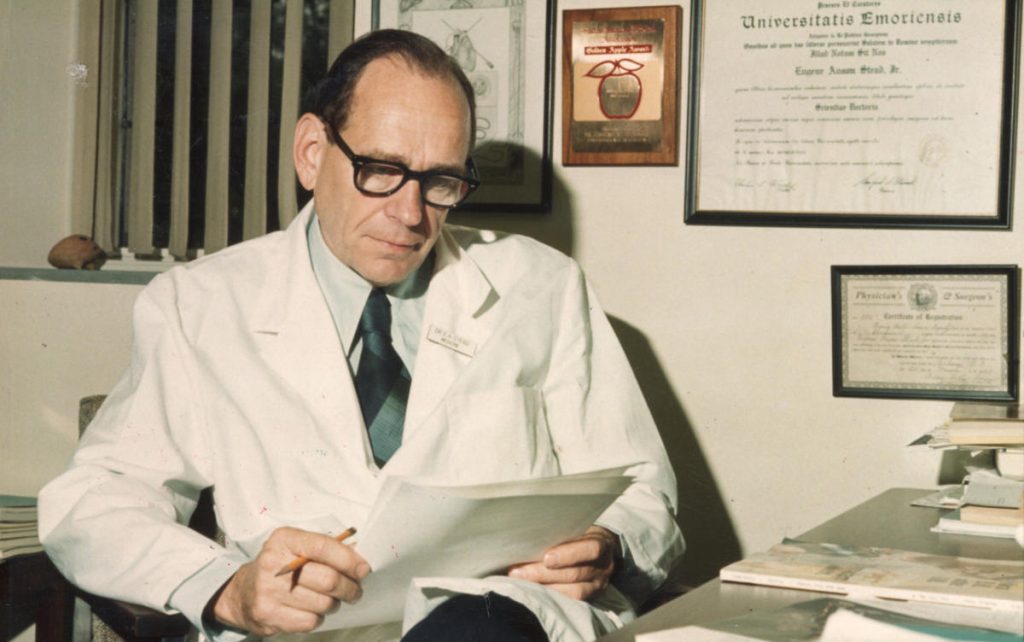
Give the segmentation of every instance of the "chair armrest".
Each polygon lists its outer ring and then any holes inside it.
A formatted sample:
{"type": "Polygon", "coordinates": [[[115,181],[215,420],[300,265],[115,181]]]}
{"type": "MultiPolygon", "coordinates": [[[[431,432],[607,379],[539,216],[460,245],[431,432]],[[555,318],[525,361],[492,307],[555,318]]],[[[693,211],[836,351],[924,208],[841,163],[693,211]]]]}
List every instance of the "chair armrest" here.
{"type": "Polygon", "coordinates": [[[142,638],[161,638],[186,636],[192,629],[192,625],[183,614],[167,614],[142,606],[108,598],[98,596],[79,590],[76,594],[88,604],[96,616],[127,641],[142,638]]]}

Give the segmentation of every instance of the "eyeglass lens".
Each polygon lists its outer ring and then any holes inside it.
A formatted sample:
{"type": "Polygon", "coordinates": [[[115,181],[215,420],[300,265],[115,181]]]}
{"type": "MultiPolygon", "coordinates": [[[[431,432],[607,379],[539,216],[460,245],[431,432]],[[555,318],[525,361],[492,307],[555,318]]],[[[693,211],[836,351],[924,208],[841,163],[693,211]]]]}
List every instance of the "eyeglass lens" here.
{"type": "MultiPolygon", "coordinates": [[[[399,166],[379,163],[364,163],[358,169],[356,175],[356,184],[359,189],[369,193],[383,195],[396,190],[407,178],[405,169],[399,166]]],[[[450,207],[460,202],[469,192],[469,184],[464,180],[454,176],[438,175],[420,176],[420,188],[423,199],[429,204],[446,207],[450,207]]]]}

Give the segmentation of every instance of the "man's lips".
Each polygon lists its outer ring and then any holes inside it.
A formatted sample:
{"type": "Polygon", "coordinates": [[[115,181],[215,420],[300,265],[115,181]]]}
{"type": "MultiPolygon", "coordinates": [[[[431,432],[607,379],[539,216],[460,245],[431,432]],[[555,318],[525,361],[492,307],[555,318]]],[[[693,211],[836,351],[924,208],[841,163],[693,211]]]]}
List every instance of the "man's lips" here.
{"type": "Polygon", "coordinates": [[[371,237],[377,242],[395,251],[417,251],[422,246],[422,242],[417,240],[404,242],[390,240],[371,237]]]}

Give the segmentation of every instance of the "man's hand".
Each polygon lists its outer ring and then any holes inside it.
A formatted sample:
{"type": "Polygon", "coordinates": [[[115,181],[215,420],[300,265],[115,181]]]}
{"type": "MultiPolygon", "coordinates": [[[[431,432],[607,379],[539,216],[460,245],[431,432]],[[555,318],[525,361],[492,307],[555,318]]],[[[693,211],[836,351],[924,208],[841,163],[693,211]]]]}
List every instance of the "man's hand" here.
{"type": "Polygon", "coordinates": [[[291,528],[278,528],[268,539],[257,557],[240,568],[214,599],[212,615],[220,623],[265,637],[280,632],[308,632],[320,625],[325,614],[335,609],[340,601],[356,602],[362,595],[360,583],[370,571],[369,564],[350,547],[328,536],[291,528]],[[299,555],[310,559],[307,564],[295,572],[277,576],[282,567],[299,555]]]}
{"type": "Polygon", "coordinates": [[[545,552],[542,561],[514,566],[509,569],[509,576],[542,584],[577,600],[588,600],[600,593],[608,584],[615,567],[615,561],[621,554],[619,540],[615,534],[602,527],[592,526],[579,538],[554,546],[545,552]]]}

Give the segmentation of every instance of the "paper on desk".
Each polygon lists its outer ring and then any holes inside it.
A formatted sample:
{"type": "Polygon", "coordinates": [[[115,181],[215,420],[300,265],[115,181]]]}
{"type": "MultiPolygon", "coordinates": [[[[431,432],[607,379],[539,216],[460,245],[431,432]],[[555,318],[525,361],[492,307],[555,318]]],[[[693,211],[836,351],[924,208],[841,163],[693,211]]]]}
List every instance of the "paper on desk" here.
{"type": "Polygon", "coordinates": [[[624,474],[628,465],[575,475],[472,486],[442,486],[423,484],[410,479],[392,478],[386,480],[356,546],[359,553],[368,561],[374,571],[362,582],[363,598],[355,605],[342,604],[338,611],[327,616],[321,630],[344,628],[401,620],[407,590],[413,577],[481,577],[500,572],[512,564],[537,560],[547,548],[581,534],[610,506],[633,481],[624,474]]]}

